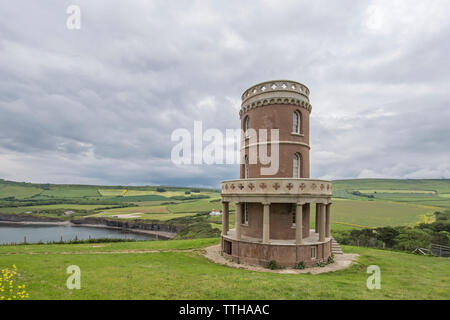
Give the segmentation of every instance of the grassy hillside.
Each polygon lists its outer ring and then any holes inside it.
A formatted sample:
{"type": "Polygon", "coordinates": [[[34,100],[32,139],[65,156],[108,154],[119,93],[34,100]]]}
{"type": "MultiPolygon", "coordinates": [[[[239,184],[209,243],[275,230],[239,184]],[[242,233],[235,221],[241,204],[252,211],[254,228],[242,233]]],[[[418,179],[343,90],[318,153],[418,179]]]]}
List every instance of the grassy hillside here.
{"type": "MultiPolygon", "coordinates": [[[[75,210],[78,215],[103,216],[120,219],[145,219],[165,221],[188,216],[193,216],[201,212],[208,212],[213,209],[221,209],[220,191],[209,189],[171,187],[94,186],[38,184],[23,183],[0,180],[0,213],[18,213],[31,212],[38,215],[61,216],[64,211],[75,210]]],[[[450,208],[450,180],[401,180],[379,179],[356,179],[333,181],[333,228],[346,227],[374,227],[392,225],[412,225],[425,221],[433,212],[450,208]]],[[[220,217],[211,217],[208,221],[215,227],[220,227],[220,217]]],[[[234,212],[234,203],[229,209],[234,212]]],[[[315,208],[312,208],[313,218],[315,208]]]]}
{"type": "Polygon", "coordinates": [[[0,246],[0,268],[10,267],[15,264],[22,280],[26,285],[31,299],[450,299],[450,259],[427,257],[390,251],[352,247],[344,247],[344,251],[361,254],[357,264],[347,269],[332,273],[315,275],[307,274],[284,274],[264,273],[235,269],[212,263],[201,255],[203,247],[217,243],[219,239],[199,239],[193,240],[67,245],[0,246]],[[82,271],[81,290],[68,290],[65,285],[67,277],[66,268],[70,265],[78,265],[82,271]],[[366,286],[368,276],[366,272],[368,265],[379,265],[381,272],[381,290],[368,290],[366,286]]]}

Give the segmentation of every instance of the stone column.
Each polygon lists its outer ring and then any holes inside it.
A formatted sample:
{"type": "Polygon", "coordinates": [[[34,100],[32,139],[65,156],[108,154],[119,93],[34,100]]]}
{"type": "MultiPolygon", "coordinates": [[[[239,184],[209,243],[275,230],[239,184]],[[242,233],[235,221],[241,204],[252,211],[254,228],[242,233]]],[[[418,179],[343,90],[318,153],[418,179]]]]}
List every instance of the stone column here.
{"type": "Polygon", "coordinates": [[[262,203],[263,205],[263,244],[268,244],[270,239],[270,203],[262,203]]]}
{"type": "Polygon", "coordinates": [[[222,202],[222,235],[227,235],[229,227],[229,203],[227,202],[222,202]]]}
{"type": "Polygon", "coordinates": [[[326,235],[324,235],[328,238],[331,237],[331,226],[330,215],[331,203],[328,203],[326,206],[326,235]]]}
{"type": "Polygon", "coordinates": [[[318,233],[319,231],[319,222],[318,224],[320,216],[320,214],[319,216],[320,208],[320,204],[318,203],[316,203],[316,207],[315,222],[315,233],[318,233]]]}
{"type": "Polygon", "coordinates": [[[320,204],[319,223],[319,242],[324,242],[325,240],[325,206],[324,204],[320,204]]]}
{"type": "Polygon", "coordinates": [[[296,208],[296,244],[298,245],[302,244],[303,223],[303,203],[297,203],[296,208]]]}
{"type": "Polygon", "coordinates": [[[310,203],[307,203],[303,205],[303,224],[304,222],[303,228],[303,232],[304,238],[310,236],[310,203]]]}
{"type": "Polygon", "coordinates": [[[235,232],[236,240],[240,240],[241,238],[241,232],[242,214],[242,203],[238,202],[235,203],[236,208],[235,225],[235,232]]]}

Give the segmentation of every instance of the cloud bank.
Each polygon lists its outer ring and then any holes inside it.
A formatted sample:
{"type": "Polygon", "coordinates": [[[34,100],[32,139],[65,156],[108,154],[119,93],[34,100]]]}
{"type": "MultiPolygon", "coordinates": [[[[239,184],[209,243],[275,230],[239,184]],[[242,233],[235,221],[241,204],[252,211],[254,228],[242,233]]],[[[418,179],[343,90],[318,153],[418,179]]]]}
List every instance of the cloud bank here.
{"type": "Polygon", "coordinates": [[[172,132],[178,128],[193,129],[194,121],[202,121],[204,128],[239,129],[240,96],[245,89],[256,83],[271,79],[292,79],[303,83],[311,89],[311,177],[328,179],[374,177],[399,178],[450,178],[450,57],[450,3],[444,0],[425,3],[418,1],[268,1],[122,1],[52,0],[32,1],[0,2],[0,177],[20,181],[67,183],[193,185],[217,187],[221,180],[238,177],[238,165],[208,165],[176,166],[170,160],[172,132]],[[66,8],[73,3],[81,8],[81,30],[66,29],[66,8]]]}

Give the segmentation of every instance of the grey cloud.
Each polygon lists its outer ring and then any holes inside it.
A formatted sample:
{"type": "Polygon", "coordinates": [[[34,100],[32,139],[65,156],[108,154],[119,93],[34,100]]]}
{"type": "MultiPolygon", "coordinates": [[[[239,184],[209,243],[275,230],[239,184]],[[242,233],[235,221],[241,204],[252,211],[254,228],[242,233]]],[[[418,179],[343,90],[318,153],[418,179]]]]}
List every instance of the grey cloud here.
{"type": "Polygon", "coordinates": [[[80,1],[83,27],[78,32],[65,29],[66,9],[71,1],[48,0],[36,2],[20,0],[13,3],[2,2],[0,8],[0,177],[19,180],[119,184],[157,184],[215,186],[222,180],[238,176],[238,165],[227,165],[176,167],[170,160],[170,135],[177,127],[192,130],[194,120],[202,120],[205,128],[239,128],[238,106],[241,93],[254,83],[274,78],[287,78],[303,82],[310,88],[313,107],[311,164],[314,177],[345,178],[372,176],[399,177],[450,177],[448,118],[450,63],[448,58],[450,25],[445,15],[450,12],[450,5],[443,0],[424,7],[420,2],[356,1],[259,1],[195,2],[161,1],[127,3],[119,1],[80,1]],[[370,7],[380,14],[382,23],[368,29],[370,7]]]}

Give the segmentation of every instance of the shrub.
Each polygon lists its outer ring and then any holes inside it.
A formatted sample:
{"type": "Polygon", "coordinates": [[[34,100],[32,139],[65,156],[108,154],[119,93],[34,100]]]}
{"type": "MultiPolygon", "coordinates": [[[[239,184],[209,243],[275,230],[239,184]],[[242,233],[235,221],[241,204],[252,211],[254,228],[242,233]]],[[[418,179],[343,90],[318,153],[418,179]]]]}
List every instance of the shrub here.
{"type": "Polygon", "coordinates": [[[305,269],[305,267],[306,267],[304,262],[302,261],[301,261],[294,267],[297,269],[305,269]]]}
{"type": "Polygon", "coordinates": [[[182,230],[178,232],[174,239],[185,239],[206,238],[210,238],[219,237],[221,232],[218,228],[212,228],[210,223],[204,222],[196,222],[186,226],[182,230]]]}
{"type": "Polygon", "coordinates": [[[156,190],[158,192],[166,192],[166,189],[161,187],[157,187],[156,190]]]}
{"type": "Polygon", "coordinates": [[[275,260],[273,260],[269,261],[266,265],[266,268],[273,270],[280,269],[280,267],[275,260]]]}
{"type": "Polygon", "coordinates": [[[333,256],[329,256],[327,262],[327,264],[331,264],[334,263],[334,257],[333,256]]]}

